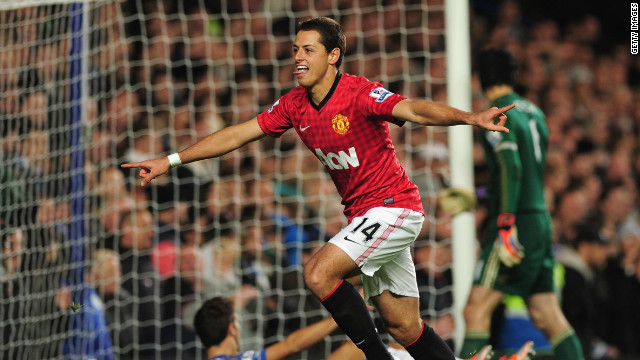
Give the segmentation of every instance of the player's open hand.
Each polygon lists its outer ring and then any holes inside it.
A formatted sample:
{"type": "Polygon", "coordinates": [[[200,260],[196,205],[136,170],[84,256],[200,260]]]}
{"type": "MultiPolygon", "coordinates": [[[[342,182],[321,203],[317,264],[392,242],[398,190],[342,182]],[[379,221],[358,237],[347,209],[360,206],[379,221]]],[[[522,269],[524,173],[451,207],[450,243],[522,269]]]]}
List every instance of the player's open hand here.
{"type": "Polygon", "coordinates": [[[139,176],[142,178],[141,185],[145,186],[155,178],[165,173],[169,170],[170,166],[169,159],[166,157],[159,158],[138,162],[122,164],[121,167],[124,168],[140,168],[139,176]]]}
{"type": "Polygon", "coordinates": [[[454,187],[452,188],[448,188],[440,193],[439,200],[440,205],[443,210],[453,216],[476,207],[477,203],[477,199],[475,193],[469,189],[458,187],[454,187]]]}
{"type": "Polygon", "coordinates": [[[510,131],[504,126],[507,120],[507,116],[504,113],[515,107],[515,104],[512,104],[501,108],[493,107],[486,110],[480,113],[474,114],[477,115],[475,125],[491,131],[508,132],[510,131]]]}

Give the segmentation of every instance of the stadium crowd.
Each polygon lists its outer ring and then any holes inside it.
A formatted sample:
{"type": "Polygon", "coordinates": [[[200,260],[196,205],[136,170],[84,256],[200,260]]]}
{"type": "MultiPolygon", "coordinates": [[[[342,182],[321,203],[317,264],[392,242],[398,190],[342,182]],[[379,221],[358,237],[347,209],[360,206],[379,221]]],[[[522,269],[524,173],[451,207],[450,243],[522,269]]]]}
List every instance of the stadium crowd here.
{"type": "MultiPolygon", "coordinates": [[[[290,48],[297,18],[320,15],[334,17],[343,25],[348,39],[344,71],[382,82],[392,91],[446,103],[443,1],[379,1],[373,0],[295,1],[283,6],[267,2],[131,1],[103,3],[91,11],[89,96],[84,105],[85,165],[88,252],[85,284],[96,292],[87,302],[97,301],[90,325],[78,323],[68,308],[75,298],[67,280],[74,272],[69,244],[72,232],[69,92],[64,54],[70,41],[50,27],[67,9],[52,5],[0,11],[1,22],[18,24],[0,28],[0,135],[0,232],[3,244],[0,308],[1,351],[11,358],[47,358],[77,350],[63,335],[70,329],[110,330],[110,340],[84,346],[99,358],[156,358],[160,352],[184,359],[202,353],[191,322],[199,304],[212,296],[234,296],[249,331],[243,340],[248,348],[261,346],[323,317],[320,305],[305,289],[300,270],[307,257],[345,224],[338,198],[320,163],[291,136],[264,140],[221,158],[178,167],[149,187],[139,187],[135,172],[119,170],[118,164],[175,152],[217,129],[251,118],[295,86],[290,48]],[[428,82],[411,76],[427,73],[428,82]]],[[[472,55],[489,46],[503,47],[515,54],[519,63],[518,91],[545,111],[550,131],[546,178],[547,202],[554,221],[554,238],[559,254],[580,254],[558,257],[566,275],[573,269],[587,280],[578,299],[570,278],[558,282],[564,312],[576,330],[590,359],[640,359],[640,195],[640,57],[630,54],[626,37],[618,39],[596,12],[573,17],[531,11],[516,0],[489,2],[471,1],[472,55]]],[[[407,128],[392,128],[393,137],[410,139],[409,145],[396,148],[404,166],[424,192],[424,204],[430,214],[414,251],[425,319],[450,342],[453,331],[451,282],[450,217],[437,207],[437,193],[450,185],[445,131],[407,128]]],[[[479,239],[484,229],[486,170],[480,145],[476,140],[473,152],[478,203],[475,213],[479,239]]],[[[480,111],[487,103],[474,76],[473,111],[480,111]]],[[[309,351],[311,357],[339,344],[345,337],[340,337],[309,351]]]]}

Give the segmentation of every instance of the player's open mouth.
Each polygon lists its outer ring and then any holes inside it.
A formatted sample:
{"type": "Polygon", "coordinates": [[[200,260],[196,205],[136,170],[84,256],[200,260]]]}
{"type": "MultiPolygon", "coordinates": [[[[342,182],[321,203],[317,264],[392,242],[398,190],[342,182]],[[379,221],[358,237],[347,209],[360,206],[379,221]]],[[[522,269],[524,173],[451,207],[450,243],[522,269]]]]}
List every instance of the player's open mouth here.
{"type": "Polygon", "coordinates": [[[299,77],[301,77],[305,75],[309,72],[309,68],[306,66],[302,65],[298,65],[297,67],[296,65],[296,71],[293,72],[293,74],[299,77]]]}

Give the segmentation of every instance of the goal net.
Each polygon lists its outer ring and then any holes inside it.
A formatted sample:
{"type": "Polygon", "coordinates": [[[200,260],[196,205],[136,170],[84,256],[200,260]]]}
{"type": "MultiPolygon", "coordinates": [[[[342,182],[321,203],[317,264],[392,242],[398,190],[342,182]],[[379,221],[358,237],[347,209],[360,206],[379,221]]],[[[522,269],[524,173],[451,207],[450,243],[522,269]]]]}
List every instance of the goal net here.
{"type": "MultiPolygon", "coordinates": [[[[266,138],[222,157],[177,167],[145,188],[140,186],[137,171],[120,169],[119,164],[170,154],[221,128],[250,119],[297,85],[293,77],[292,46],[297,19],[327,15],[342,23],[347,36],[347,51],[341,70],[381,82],[388,90],[410,97],[446,102],[443,1],[216,1],[106,0],[102,1],[0,1],[0,232],[3,243],[0,309],[0,359],[106,358],[133,359],[207,359],[193,328],[193,315],[203,301],[215,296],[233,296],[242,326],[241,350],[261,349],[328,315],[303,284],[302,267],[309,256],[346,224],[338,194],[321,164],[290,131],[279,139],[266,138]]],[[[406,126],[390,126],[398,157],[412,180],[420,186],[427,215],[415,252],[423,317],[447,339],[453,336],[450,221],[437,210],[437,192],[449,184],[447,134],[444,129],[406,126]]],[[[323,359],[347,338],[339,331],[292,358],[323,359]]]]}

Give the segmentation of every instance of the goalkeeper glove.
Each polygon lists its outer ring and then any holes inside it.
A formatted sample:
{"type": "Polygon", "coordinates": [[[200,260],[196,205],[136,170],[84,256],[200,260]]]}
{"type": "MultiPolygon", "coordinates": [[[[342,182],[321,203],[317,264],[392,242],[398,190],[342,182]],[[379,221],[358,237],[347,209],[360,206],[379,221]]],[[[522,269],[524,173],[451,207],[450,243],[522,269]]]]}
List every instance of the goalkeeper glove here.
{"type": "Polygon", "coordinates": [[[476,196],[471,190],[463,188],[448,188],[442,192],[439,201],[441,208],[446,212],[454,216],[460,213],[471,209],[475,207],[477,202],[476,196]]]}
{"type": "Polygon", "coordinates": [[[496,245],[498,248],[498,254],[500,259],[507,267],[511,267],[520,263],[524,256],[524,247],[519,242],[517,236],[517,230],[515,224],[515,218],[514,214],[508,213],[503,213],[498,216],[497,226],[498,224],[498,235],[496,241],[496,245]]]}

